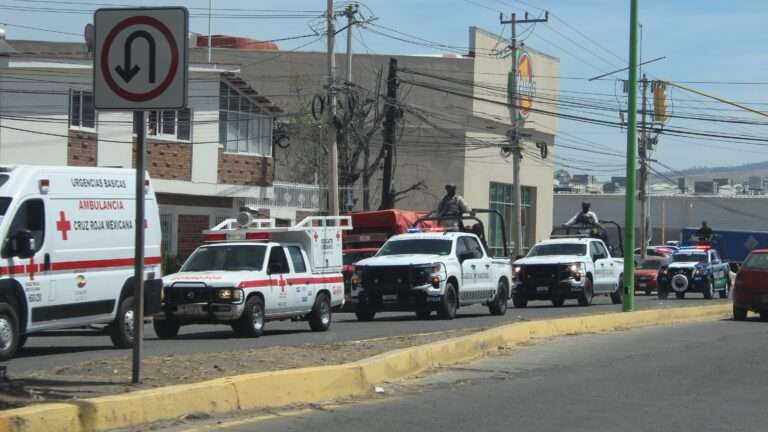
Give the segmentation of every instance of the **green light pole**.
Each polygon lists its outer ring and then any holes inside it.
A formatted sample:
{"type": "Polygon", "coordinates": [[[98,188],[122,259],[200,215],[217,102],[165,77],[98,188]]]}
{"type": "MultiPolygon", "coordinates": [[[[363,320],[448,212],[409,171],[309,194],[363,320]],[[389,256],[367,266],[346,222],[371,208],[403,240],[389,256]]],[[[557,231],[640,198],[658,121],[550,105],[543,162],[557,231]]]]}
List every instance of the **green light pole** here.
{"type": "Polygon", "coordinates": [[[625,292],[623,299],[623,312],[629,312],[634,310],[635,302],[635,268],[634,257],[635,235],[635,212],[636,188],[637,129],[637,101],[638,67],[639,60],[638,39],[639,21],[638,23],[639,0],[630,0],[631,5],[630,18],[629,76],[627,147],[625,216],[625,249],[623,281],[625,292]]]}

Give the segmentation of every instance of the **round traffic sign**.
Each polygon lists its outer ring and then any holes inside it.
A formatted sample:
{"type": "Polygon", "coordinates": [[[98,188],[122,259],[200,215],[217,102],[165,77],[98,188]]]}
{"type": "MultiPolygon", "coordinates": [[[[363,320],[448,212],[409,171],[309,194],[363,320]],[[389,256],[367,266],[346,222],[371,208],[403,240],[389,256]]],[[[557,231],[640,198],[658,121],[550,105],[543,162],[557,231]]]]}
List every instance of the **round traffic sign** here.
{"type": "Polygon", "coordinates": [[[141,15],[130,17],[118,23],[109,33],[105,39],[101,49],[101,56],[100,69],[106,83],[113,92],[124,99],[134,102],[144,102],[152,100],[162,94],[173,83],[179,64],[179,49],[171,31],[160,21],[150,16],[141,15]],[[170,62],[166,75],[157,86],[148,91],[140,93],[129,91],[118,84],[112,75],[119,72],[111,70],[109,64],[109,53],[118,34],[132,26],[143,25],[152,27],[162,34],[169,46],[170,62]]]}

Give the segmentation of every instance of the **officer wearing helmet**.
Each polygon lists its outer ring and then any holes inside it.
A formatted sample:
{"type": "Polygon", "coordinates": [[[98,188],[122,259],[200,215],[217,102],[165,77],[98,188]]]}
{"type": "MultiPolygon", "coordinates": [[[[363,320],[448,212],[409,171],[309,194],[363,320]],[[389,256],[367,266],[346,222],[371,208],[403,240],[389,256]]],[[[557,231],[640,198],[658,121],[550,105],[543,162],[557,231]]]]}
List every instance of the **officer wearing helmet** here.
{"type": "Polygon", "coordinates": [[[591,203],[584,201],[581,206],[583,208],[567,222],[564,224],[565,226],[582,225],[599,225],[599,220],[595,212],[591,211],[591,203]]]}
{"type": "Polygon", "coordinates": [[[462,197],[456,193],[456,184],[447,184],[445,187],[446,193],[439,203],[435,213],[438,218],[456,218],[456,222],[450,222],[451,225],[456,224],[461,215],[471,210],[462,197]]]}

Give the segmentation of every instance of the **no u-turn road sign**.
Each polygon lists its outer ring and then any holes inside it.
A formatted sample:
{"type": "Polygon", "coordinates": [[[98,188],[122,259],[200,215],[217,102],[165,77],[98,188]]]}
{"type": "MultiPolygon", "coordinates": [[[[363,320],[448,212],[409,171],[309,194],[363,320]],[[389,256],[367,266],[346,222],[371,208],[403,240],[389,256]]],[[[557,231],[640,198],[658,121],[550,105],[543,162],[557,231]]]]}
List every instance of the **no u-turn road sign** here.
{"type": "Polygon", "coordinates": [[[188,13],[186,8],[172,7],[168,8],[102,9],[95,11],[94,102],[96,109],[129,111],[155,109],[180,109],[186,107],[188,62],[187,58],[188,38],[188,13]]]}

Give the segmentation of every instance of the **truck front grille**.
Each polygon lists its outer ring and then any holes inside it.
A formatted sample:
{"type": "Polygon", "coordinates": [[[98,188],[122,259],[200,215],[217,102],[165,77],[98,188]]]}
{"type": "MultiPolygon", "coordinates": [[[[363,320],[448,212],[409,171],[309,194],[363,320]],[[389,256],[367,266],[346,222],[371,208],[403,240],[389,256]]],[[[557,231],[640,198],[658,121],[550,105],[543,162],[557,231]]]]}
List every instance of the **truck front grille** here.
{"type": "Polygon", "coordinates": [[[177,304],[206,303],[213,300],[215,290],[204,284],[181,284],[177,283],[165,289],[165,296],[164,300],[166,304],[177,304]]]}

